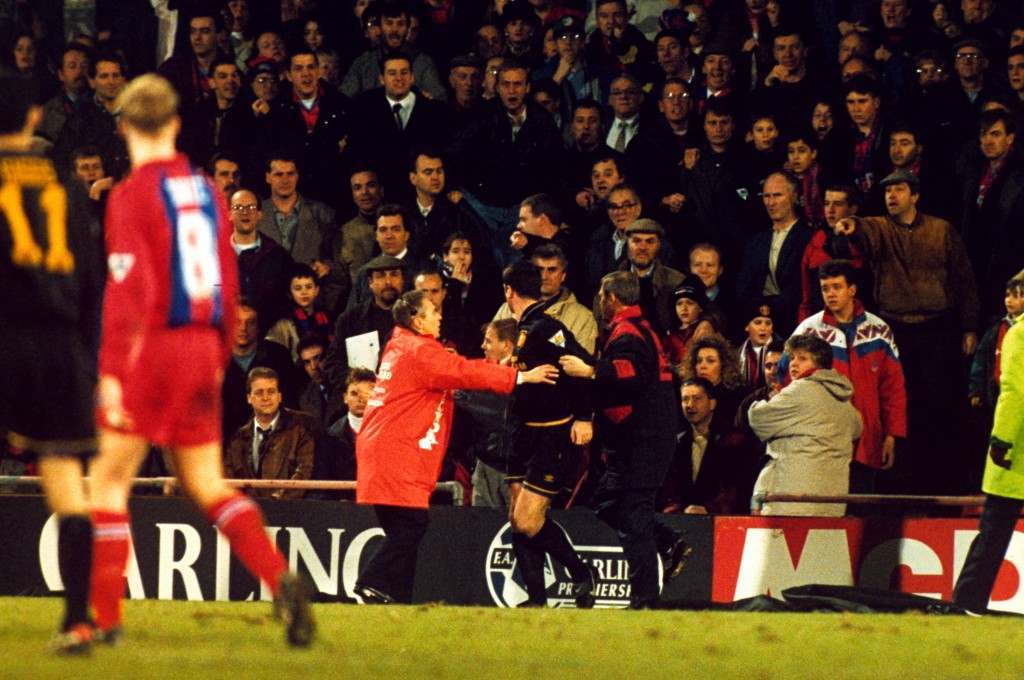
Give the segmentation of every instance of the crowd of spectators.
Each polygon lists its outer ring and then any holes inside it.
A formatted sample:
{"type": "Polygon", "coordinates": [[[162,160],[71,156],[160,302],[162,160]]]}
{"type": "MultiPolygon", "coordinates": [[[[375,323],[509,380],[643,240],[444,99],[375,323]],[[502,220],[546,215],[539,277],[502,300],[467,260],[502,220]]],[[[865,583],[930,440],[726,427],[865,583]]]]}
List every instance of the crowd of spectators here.
{"type": "MultiPolygon", "coordinates": [[[[832,450],[797,464],[804,472],[798,491],[977,492],[999,373],[1000,342],[1024,304],[1024,163],[1014,139],[1024,101],[1024,13],[1018,3],[989,1],[599,0],[99,1],[18,3],[0,15],[1,69],[36,81],[44,111],[37,142],[66,178],[89,195],[101,226],[109,188],[129,171],[129,158],[117,131],[116,97],[129,78],[154,69],[173,84],[181,98],[180,150],[212,177],[230,211],[244,299],[224,384],[225,464],[232,477],[354,479],[354,440],[379,355],[395,323],[390,309],[404,290],[422,289],[443,312],[442,341],[463,355],[508,362],[517,340],[499,277],[503,266],[524,257],[540,268],[546,307],[593,353],[607,324],[595,299],[601,276],[622,268],[640,276],[642,314],[663,339],[678,379],[682,432],[658,509],[681,512],[749,512],[752,490],[787,465],[784,442],[825,392],[856,408],[863,426],[831,424],[832,450]],[[784,342],[795,333],[823,339],[833,356],[796,371],[784,342]],[[832,463],[854,461],[848,480],[836,480],[832,463]]],[[[501,466],[517,424],[508,422],[508,400],[461,394],[445,477],[478,486],[467,498],[502,506],[501,466]]],[[[582,451],[572,502],[583,503],[600,462],[600,423],[588,455],[582,451]]]]}

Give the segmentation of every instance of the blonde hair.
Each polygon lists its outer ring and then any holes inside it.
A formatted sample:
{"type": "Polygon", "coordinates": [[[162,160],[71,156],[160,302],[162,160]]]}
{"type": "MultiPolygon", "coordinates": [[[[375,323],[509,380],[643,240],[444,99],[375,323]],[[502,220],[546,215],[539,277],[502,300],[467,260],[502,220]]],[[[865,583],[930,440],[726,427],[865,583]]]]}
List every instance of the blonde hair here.
{"type": "Polygon", "coordinates": [[[115,107],[120,113],[120,120],[143,134],[154,135],[161,131],[178,114],[179,96],[169,81],[161,76],[150,73],[135,78],[125,87],[116,100],[115,107]]]}

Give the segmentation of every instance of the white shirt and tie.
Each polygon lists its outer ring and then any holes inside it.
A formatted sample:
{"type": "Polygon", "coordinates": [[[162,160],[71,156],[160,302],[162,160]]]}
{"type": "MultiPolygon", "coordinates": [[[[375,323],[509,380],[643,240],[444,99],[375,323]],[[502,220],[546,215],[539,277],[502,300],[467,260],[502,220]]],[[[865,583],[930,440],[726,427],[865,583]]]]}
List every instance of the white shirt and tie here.
{"type": "Polygon", "coordinates": [[[400,100],[396,100],[386,96],[386,100],[396,120],[396,124],[400,130],[404,130],[407,126],[416,102],[416,96],[414,92],[410,91],[405,97],[400,100]]]}
{"type": "Polygon", "coordinates": [[[606,145],[621,153],[625,151],[628,145],[638,132],[639,122],[639,115],[637,114],[628,119],[615,118],[613,123],[606,138],[606,145]]]}

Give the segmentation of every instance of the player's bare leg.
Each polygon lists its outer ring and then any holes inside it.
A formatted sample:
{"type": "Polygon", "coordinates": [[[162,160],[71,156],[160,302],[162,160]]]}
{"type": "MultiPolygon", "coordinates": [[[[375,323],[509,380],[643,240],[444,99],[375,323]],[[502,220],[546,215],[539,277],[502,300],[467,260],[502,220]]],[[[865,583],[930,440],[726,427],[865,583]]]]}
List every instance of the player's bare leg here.
{"type": "Polygon", "coordinates": [[[285,623],[288,642],[295,646],[308,646],[312,641],[315,628],[309,603],[309,588],[298,576],[289,572],[286,563],[266,535],[262,514],[256,504],[248,497],[232,489],[224,482],[220,444],[210,443],[204,445],[176,448],[172,450],[172,458],[185,494],[197,504],[204,514],[228,539],[232,550],[250,572],[269,586],[275,597],[275,612],[285,623]]]}
{"type": "Polygon", "coordinates": [[[106,641],[113,643],[119,638],[121,623],[121,606],[125,585],[124,574],[131,546],[130,520],[128,510],[128,501],[133,480],[148,450],[148,443],[144,438],[108,429],[100,429],[99,454],[91,462],[89,470],[91,480],[90,493],[94,534],[93,549],[93,561],[90,596],[98,635],[106,641]]]}
{"type": "Polygon", "coordinates": [[[77,457],[45,456],[39,459],[39,470],[48,506],[58,517],[58,551],[59,568],[65,591],[65,612],[60,634],[51,643],[52,651],[62,655],[87,654],[91,649],[92,631],[88,613],[89,582],[92,559],[92,529],[83,479],[83,464],[77,457]]]}
{"type": "MultiPolygon", "coordinates": [[[[573,585],[573,595],[578,607],[587,608],[594,606],[593,590],[598,586],[593,569],[582,560],[563,533],[548,517],[548,510],[551,506],[551,499],[543,494],[538,494],[523,484],[515,484],[521,486],[509,511],[512,524],[513,541],[520,535],[520,543],[529,545],[540,557],[539,564],[535,565],[527,561],[527,567],[536,569],[531,578],[536,591],[538,578],[543,589],[544,582],[544,554],[548,553],[569,570],[573,585]]],[[[530,593],[530,602],[541,600],[530,593]]],[[[527,592],[530,584],[527,580],[527,592]]]]}

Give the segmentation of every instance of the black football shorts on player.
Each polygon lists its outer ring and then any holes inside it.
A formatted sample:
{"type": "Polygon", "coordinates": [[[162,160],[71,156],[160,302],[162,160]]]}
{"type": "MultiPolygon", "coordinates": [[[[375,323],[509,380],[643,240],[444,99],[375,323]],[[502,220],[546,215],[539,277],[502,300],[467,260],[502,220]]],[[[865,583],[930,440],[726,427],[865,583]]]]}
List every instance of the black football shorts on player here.
{"type": "Polygon", "coordinates": [[[96,438],[94,415],[95,385],[95,361],[73,328],[37,328],[0,328],[0,426],[15,449],[32,454],[86,457],[95,452],[96,438]]]}
{"type": "Polygon", "coordinates": [[[524,424],[520,429],[509,464],[509,470],[506,480],[510,483],[522,483],[524,487],[535,493],[552,498],[558,495],[565,487],[567,461],[571,460],[571,419],[561,423],[549,425],[532,425],[524,424]]]}

